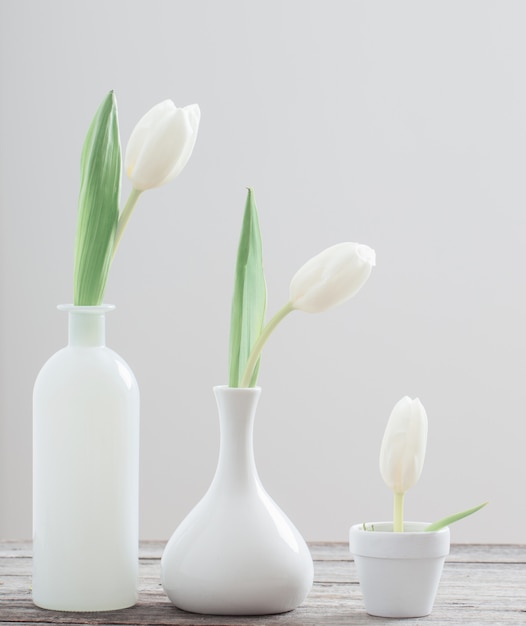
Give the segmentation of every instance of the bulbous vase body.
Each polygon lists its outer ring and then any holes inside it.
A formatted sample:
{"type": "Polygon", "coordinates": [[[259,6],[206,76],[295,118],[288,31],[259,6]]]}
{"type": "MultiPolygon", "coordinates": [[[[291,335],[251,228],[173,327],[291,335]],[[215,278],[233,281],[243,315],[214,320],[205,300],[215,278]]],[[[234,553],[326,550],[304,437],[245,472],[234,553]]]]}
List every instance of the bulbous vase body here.
{"type": "Polygon", "coordinates": [[[219,412],[221,440],[217,470],[208,492],[177,529],[166,546],[161,563],[162,584],[171,601],[179,608],[191,612],[222,615],[257,615],[279,613],[292,610],[302,603],[311,588],[313,580],[313,563],[308,547],[296,528],[265,491],[258,477],[253,454],[253,425],[255,412],[260,393],[260,388],[240,388],[214,387],[219,412]]]}
{"type": "Polygon", "coordinates": [[[105,346],[105,313],[114,307],[77,307],[69,306],[60,307],[69,313],[69,344],[47,361],[35,381],[33,402],[33,602],[46,609],[74,611],[98,611],[124,608],[136,604],[138,591],[138,482],[139,460],[139,391],[134,375],[121,357],[105,346]]]}

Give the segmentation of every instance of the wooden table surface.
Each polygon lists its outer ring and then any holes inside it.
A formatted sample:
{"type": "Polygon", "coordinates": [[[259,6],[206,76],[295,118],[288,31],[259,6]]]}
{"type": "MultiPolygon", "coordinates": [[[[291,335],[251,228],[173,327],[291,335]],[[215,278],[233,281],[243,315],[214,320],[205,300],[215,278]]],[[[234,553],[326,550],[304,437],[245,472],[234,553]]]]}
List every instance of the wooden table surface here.
{"type": "Polygon", "coordinates": [[[315,567],[315,580],[312,590],[303,605],[294,611],[281,615],[257,617],[215,617],[186,613],[175,608],[166,597],[160,584],[160,559],[165,542],[142,542],[140,552],[140,594],[138,604],[133,608],[117,611],[98,613],[71,613],[42,610],[33,605],[31,599],[31,542],[0,542],[0,624],[86,624],[213,625],[265,625],[296,626],[388,624],[425,624],[431,626],[446,624],[461,626],[468,624],[485,625],[526,625],[526,546],[506,545],[453,545],[446,562],[432,615],[424,618],[403,620],[375,618],[367,615],[364,609],[355,569],[346,544],[340,543],[310,543],[315,567]]]}

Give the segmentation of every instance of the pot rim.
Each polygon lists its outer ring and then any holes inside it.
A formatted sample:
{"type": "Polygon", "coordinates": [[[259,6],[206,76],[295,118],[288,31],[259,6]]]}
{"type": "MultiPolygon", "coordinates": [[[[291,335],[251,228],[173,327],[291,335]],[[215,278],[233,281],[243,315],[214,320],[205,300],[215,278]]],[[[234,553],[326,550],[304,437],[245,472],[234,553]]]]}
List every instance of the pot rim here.
{"type": "Polygon", "coordinates": [[[351,527],[351,531],[353,529],[364,532],[372,532],[380,534],[413,535],[419,535],[425,532],[426,536],[448,531],[449,526],[444,527],[436,531],[425,531],[425,528],[432,522],[412,521],[404,521],[404,531],[401,533],[392,533],[393,521],[364,522],[360,524],[356,524],[351,527]],[[374,530],[370,528],[374,526],[374,530]]]}
{"type": "Polygon", "coordinates": [[[424,558],[443,558],[449,554],[450,542],[450,531],[448,526],[436,531],[426,532],[422,530],[429,524],[425,522],[404,522],[404,527],[415,529],[402,532],[392,532],[392,522],[371,522],[376,527],[374,531],[364,530],[362,523],[351,526],[349,533],[349,548],[351,553],[356,556],[379,558],[419,559],[424,558]],[[387,530],[376,530],[385,526],[387,530]]]}

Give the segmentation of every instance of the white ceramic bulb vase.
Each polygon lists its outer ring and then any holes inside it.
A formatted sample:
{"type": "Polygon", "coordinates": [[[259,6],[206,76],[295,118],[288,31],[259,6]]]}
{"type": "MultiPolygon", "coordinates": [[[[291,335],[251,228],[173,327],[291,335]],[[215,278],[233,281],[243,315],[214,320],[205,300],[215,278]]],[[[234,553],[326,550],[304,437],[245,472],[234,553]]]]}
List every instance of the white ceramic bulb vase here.
{"type": "Polygon", "coordinates": [[[253,423],[261,388],[232,388],[220,386],[214,388],[220,418],[220,447],[218,465],[212,484],[203,498],[178,527],[165,548],[161,563],[162,584],[170,600],[179,608],[190,612],[221,615],[259,615],[280,613],[292,610],[301,604],[311,588],[313,580],[313,563],[308,547],[298,531],[265,491],[258,476],[253,453],[253,423]]]}
{"type": "Polygon", "coordinates": [[[115,307],[109,306],[80,307],[65,305],[58,307],[69,314],[69,344],[46,362],[36,379],[33,400],[33,571],[32,590],[34,604],[47,609],[74,611],[98,611],[118,609],[135,605],[138,593],[138,483],[139,461],[139,391],[134,375],[123,359],[105,345],[105,314],[115,307]]]}
{"type": "Polygon", "coordinates": [[[449,553],[450,535],[448,526],[436,532],[423,532],[428,523],[412,522],[404,522],[404,532],[392,532],[393,522],[366,523],[366,531],[362,524],[352,526],[350,530],[349,543],[350,551],[353,555],[367,613],[374,616],[396,618],[422,617],[431,614],[442,571],[445,558],[449,553]]]}

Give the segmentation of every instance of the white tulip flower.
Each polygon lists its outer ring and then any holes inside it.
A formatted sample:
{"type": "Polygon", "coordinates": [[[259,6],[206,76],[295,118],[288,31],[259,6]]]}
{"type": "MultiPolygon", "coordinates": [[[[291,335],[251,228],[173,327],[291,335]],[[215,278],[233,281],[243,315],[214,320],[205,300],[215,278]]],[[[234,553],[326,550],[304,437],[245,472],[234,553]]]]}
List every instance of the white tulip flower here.
{"type": "Polygon", "coordinates": [[[113,248],[113,256],[140,195],[146,190],[166,184],[180,174],[191,156],[197,137],[200,119],[200,109],[197,103],[178,109],[171,100],[165,100],[152,108],[141,118],[133,130],[127,145],[124,162],[125,171],[133,186],[131,193],[119,217],[113,248]]]}
{"type": "Polygon", "coordinates": [[[366,245],[348,242],[344,242],[328,248],[312,258],[301,267],[291,280],[289,291],[290,301],[294,309],[310,313],[319,313],[332,308],[354,296],[368,279],[376,260],[375,251],[366,245]]]}
{"type": "Polygon", "coordinates": [[[394,407],[389,418],[382,441],[380,453],[380,470],[383,480],[394,493],[394,531],[403,531],[403,503],[405,492],[417,482],[421,474],[424,462],[427,442],[428,423],[426,411],[418,398],[413,400],[405,395],[394,407]]]}
{"type": "Polygon", "coordinates": [[[366,245],[348,242],[344,242],[326,249],[305,263],[292,278],[289,288],[289,301],[274,316],[263,329],[251,350],[240,385],[242,387],[248,386],[264,345],[277,325],[292,311],[299,310],[310,313],[319,313],[332,308],[344,302],[356,294],[367,280],[376,261],[375,251],[366,245]]]}
{"type": "Polygon", "coordinates": [[[173,179],[183,170],[191,155],[196,141],[200,118],[200,110],[198,105],[194,104],[178,109],[171,100],[165,100],[152,108],[141,118],[133,130],[126,148],[124,163],[126,173],[136,190],[142,191],[163,185],[173,179]]]}

